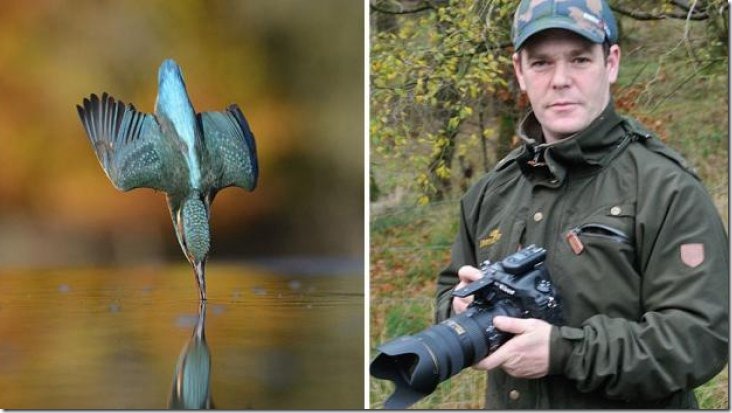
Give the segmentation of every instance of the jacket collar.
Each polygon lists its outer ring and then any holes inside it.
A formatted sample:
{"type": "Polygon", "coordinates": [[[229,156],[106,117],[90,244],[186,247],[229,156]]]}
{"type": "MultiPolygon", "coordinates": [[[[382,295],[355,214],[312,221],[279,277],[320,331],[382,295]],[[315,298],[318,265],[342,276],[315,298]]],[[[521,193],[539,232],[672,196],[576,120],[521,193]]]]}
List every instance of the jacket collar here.
{"type": "Polygon", "coordinates": [[[533,112],[529,112],[519,124],[518,134],[524,143],[524,147],[518,155],[517,159],[522,170],[532,181],[546,181],[547,186],[560,186],[570,168],[573,174],[591,173],[607,165],[624,145],[619,145],[627,134],[622,126],[623,118],[615,112],[614,106],[611,101],[600,115],[586,129],[552,144],[545,143],[541,127],[533,112]]]}

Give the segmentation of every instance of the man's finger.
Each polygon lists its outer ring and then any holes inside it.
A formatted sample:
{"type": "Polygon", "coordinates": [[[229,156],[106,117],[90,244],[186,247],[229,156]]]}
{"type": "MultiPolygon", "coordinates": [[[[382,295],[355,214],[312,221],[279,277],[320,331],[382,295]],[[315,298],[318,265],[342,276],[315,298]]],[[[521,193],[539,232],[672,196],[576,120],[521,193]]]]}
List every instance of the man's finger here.
{"type": "Polygon", "coordinates": [[[510,333],[517,334],[523,333],[526,329],[526,325],[530,320],[525,319],[509,317],[505,316],[496,316],[493,320],[493,325],[499,330],[510,333]]]}
{"type": "Polygon", "coordinates": [[[499,367],[507,360],[508,356],[508,352],[504,348],[506,347],[500,347],[489,356],[485,358],[475,365],[473,366],[478,369],[489,370],[499,367]]]}
{"type": "Polygon", "coordinates": [[[483,276],[482,272],[478,269],[471,266],[467,265],[461,267],[458,271],[458,277],[460,281],[468,283],[473,282],[479,279],[483,276]]]}
{"type": "Polygon", "coordinates": [[[459,314],[465,311],[469,304],[473,302],[473,296],[468,297],[464,298],[457,297],[453,297],[452,304],[453,314],[459,314]]]}

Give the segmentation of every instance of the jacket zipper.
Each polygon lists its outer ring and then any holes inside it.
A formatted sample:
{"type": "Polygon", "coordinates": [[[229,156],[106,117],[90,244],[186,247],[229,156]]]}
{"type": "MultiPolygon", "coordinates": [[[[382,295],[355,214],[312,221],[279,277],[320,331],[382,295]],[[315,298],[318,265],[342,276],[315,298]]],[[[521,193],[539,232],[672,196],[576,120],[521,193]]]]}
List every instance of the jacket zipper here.
{"type": "Polygon", "coordinates": [[[572,229],[578,235],[592,236],[609,239],[619,243],[630,244],[630,239],[626,234],[615,228],[603,224],[593,223],[589,223],[572,229]]]}
{"type": "Polygon", "coordinates": [[[612,241],[623,244],[630,244],[630,239],[625,233],[615,228],[603,224],[593,223],[589,223],[574,228],[569,231],[566,236],[566,239],[574,253],[577,255],[581,254],[584,249],[584,245],[579,236],[595,237],[612,241]]]}
{"type": "Polygon", "coordinates": [[[577,235],[588,235],[594,237],[599,237],[608,238],[616,242],[623,244],[630,244],[630,238],[622,231],[607,225],[599,224],[586,224],[574,229],[577,231],[577,235]]]}

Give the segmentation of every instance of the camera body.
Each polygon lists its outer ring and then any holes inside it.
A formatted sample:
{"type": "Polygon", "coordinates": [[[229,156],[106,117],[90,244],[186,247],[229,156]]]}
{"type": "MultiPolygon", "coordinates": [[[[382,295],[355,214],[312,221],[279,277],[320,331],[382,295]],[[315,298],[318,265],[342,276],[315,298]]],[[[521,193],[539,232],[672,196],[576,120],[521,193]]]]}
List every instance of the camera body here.
{"type": "MultiPolygon", "coordinates": [[[[561,324],[561,314],[557,296],[544,263],[546,253],[545,249],[533,245],[522,249],[498,262],[492,264],[487,261],[481,264],[482,278],[462,288],[453,291],[452,296],[464,298],[473,295],[474,299],[463,314],[467,317],[480,317],[485,313],[493,313],[496,307],[507,314],[493,314],[522,318],[533,318],[545,320],[551,324],[561,324]]],[[[499,332],[493,327],[492,322],[484,330],[489,343],[489,354],[510,338],[509,334],[499,332]]],[[[451,318],[443,321],[443,324],[455,325],[451,318]]]]}
{"type": "Polygon", "coordinates": [[[375,377],[393,381],[396,385],[395,391],[385,403],[384,408],[405,408],[434,391],[438,384],[489,355],[511,338],[511,334],[500,331],[493,326],[493,318],[498,315],[522,318],[532,318],[541,319],[555,325],[562,325],[560,303],[544,262],[546,257],[546,249],[532,245],[514,253],[495,263],[484,262],[481,266],[482,278],[452,293],[454,297],[475,297],[464,313],[451,317],[412,336],[402,336],[378,347],[380,352],[370,365],[370,373],[375,377]]]}

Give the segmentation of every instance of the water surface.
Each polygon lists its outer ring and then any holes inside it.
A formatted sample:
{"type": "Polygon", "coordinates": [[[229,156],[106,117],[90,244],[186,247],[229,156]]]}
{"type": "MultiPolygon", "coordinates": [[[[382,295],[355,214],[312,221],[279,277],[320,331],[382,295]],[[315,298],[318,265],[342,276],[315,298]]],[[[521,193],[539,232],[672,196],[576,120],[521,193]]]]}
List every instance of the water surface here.
{"type": "Polygon", "coordinates": [[[335,271],[293,271],[284,264],[276,272],[259,267],[209,264],[207,274],[209,299],[202,313],[191,268],[186,265],[114,268],[0,271],[0,408],[54,409],[58,408],[91,409],[126,408],[162,409],[185,400],[208,398],[217,409],[290,409],[363,408],[363,272],[340,267],[335,271]],[[177,393],[189,386],[184,398],[177,393]]]}

